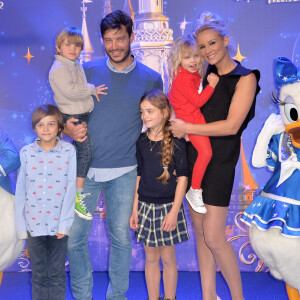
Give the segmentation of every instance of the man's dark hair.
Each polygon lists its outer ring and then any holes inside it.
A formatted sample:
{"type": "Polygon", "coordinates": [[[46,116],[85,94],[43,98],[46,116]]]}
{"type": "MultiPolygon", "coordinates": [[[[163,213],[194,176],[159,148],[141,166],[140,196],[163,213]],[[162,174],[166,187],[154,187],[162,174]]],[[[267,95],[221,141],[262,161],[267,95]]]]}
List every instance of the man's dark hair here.
{"type": "Polygon", "coordinates": [[[113,12],[109,14],[108,14],[101,20],[100,29],[102,37],[104,37],[105,32],[109,29],[121,29],[121,25],[125,26],[127,32],[129,36],[130,37],[132,33],[133,26],[133,22],[131,18],[124,12],[120,10],[117,10],[113,12]]]}

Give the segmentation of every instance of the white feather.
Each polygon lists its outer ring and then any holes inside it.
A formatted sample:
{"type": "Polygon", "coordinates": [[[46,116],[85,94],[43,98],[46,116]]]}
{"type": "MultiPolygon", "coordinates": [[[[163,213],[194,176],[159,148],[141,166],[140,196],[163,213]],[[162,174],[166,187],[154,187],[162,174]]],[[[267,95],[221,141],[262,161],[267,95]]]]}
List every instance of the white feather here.
{"type": "Polygon", "coordinates": [[[15,228],[14,213],[14,196],[10,194],[0,187],[0,205],[1,209],[0,212],[0,271],[2,271],[11,265],[18,257],[20,253],[24,248],[24,240],[18,240],[15,228]]]}

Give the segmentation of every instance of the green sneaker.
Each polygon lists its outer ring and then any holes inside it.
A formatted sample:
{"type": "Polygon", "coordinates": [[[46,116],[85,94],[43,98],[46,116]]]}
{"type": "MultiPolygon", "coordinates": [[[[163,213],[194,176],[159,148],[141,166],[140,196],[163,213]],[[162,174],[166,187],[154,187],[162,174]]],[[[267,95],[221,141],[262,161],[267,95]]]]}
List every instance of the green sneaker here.
{"type": "Polygon", "coordinates": [[[76,194],[75,209],[75,213],[81,218],[88,220],[92,220],[93,217],[91,213],[89,212],[88,211],[85,205],[84,200],[85,197],[91,195],[88,193],[86,194],[78,192],[76,194]]]}

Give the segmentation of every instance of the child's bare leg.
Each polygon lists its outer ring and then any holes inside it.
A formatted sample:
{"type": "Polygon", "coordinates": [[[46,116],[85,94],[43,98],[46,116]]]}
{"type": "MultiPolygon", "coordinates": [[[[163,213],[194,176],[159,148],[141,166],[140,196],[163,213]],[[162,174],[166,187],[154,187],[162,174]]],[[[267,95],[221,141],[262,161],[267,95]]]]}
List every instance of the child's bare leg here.
{"type": "Polygon", "coordinates": [[[161,258],[163,263],[163,278],[165,297],[167,299],[175,299],[176,294],[177,282],[178,275],[175,251],[175,247],[174,245],[172,246],[163,246],[159,247],[160,251],[161,258]]]}
{"type": "Polygon", "coordinates": [[[157,247],[152,247],[144,246],[146,254],[145,274],[146,280],[149,299],[150,300],[156,300],[159,298],[160,292],[160,276],[161,278],[159,262],[160,258],[160,249],[157,247]]]}
{"type": "Polygon", "coordinates": [[[85,178],[79,177],[78,178],[77,176],[76,181],[77,192],[83,192],[84,182],[85,182],[85,178]],[[82,190],[77,190],[80,189],[82,190]]]}

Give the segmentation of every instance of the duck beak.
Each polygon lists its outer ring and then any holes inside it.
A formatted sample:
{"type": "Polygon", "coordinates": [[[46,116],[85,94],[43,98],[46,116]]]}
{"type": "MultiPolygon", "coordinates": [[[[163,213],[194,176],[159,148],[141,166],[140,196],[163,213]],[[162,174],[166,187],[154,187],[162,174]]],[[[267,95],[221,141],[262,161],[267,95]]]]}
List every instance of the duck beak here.
{"type": "Polygon", "coordinates": [[[292,124],[287,125],[285,130],[287,134],[289,134],[291,137],[292,143],[295,147],[300,148],[300,120],[294,123],[290,123],[292,124]]]}

